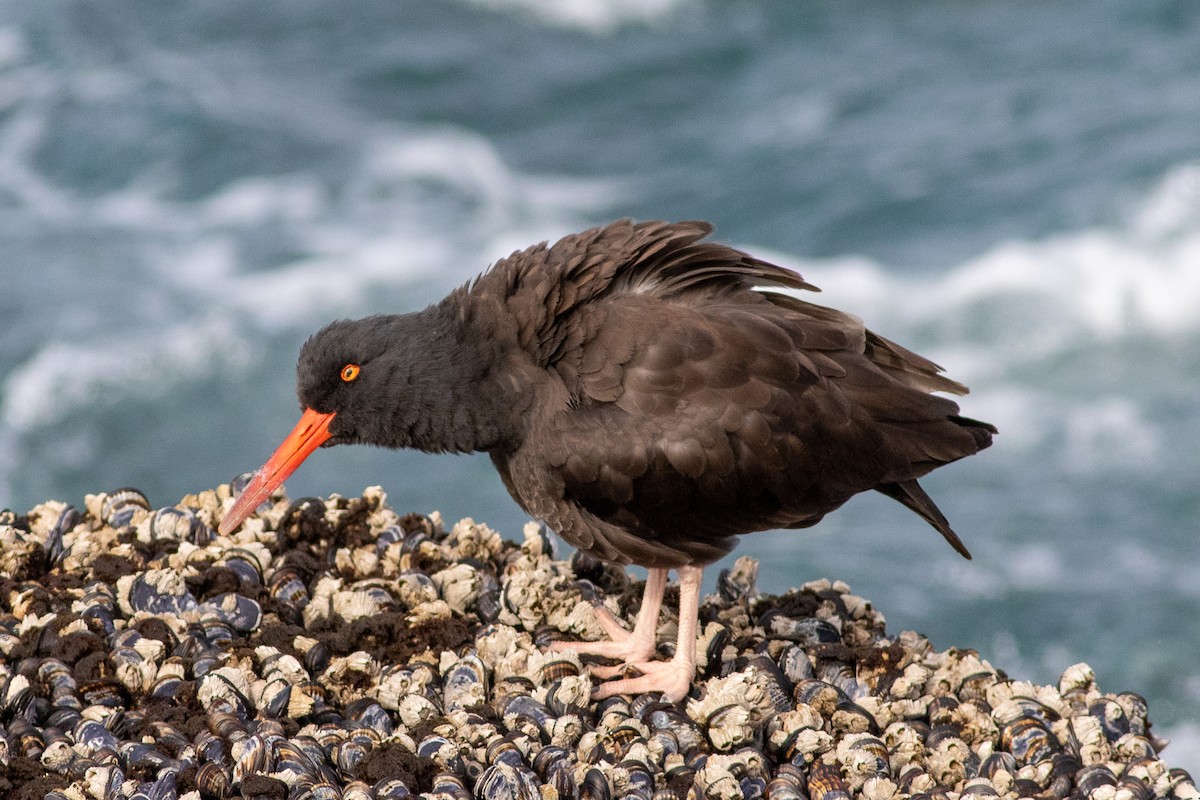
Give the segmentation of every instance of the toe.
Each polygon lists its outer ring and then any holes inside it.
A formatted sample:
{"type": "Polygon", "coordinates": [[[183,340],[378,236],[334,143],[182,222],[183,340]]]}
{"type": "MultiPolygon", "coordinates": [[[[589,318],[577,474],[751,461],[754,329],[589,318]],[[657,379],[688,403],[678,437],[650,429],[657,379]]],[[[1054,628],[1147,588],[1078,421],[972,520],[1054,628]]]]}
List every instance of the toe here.
{"type": "Polygon", "coordinates": [[[647,673],[637,677],[607,681],[596,688],[593,693],[593,699],[598,700],[617,695],[634,695],[652,692],[661,692],[672,702],[678,702],[688,695],[693,676],[683,665],[672,662],[650,662],[631,665],[647,673]]]}
{"type": "Polygon", "coordinates": [[[581,655],[592,655],[616,659],[623,661],[641,661],[649,656],[638,649],[631,648],[629,643],[625,641],[556,641],[549,644],[549,649],[556,652],[573,651],[581,655]]]}
{"type": "Polygon", "coordinates": [[[597,604],[593,606],[593,613],[596,620],[604,630],[609,637],[615,641],[623,641],[628,640],[631,636],[630,631],[626,629],[615,615],[605,606],[601,604],[597,604]]]}

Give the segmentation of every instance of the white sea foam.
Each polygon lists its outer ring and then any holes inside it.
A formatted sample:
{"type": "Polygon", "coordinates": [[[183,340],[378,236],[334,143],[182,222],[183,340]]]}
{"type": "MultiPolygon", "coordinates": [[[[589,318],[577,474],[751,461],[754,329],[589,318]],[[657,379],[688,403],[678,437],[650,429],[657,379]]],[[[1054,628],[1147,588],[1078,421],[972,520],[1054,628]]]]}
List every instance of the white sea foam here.
{"type": "Polygon", "coordinates": [[[1200,224],[1186,235],[1148,242],[1125,232],[1097,230],[1057,236],[1041,242],[1006,242],[944,274],[916,278],[899,276],[865,260],[800,263],[798,268],[825,291],[821,301],[855,310],[862,317],[909,329],[933,328],[950,339],[962,339],[982,348],[990,362],[1006,369],[1021,360],[1040,359],[1079,346],[1081,337],[1102,342],[1142,334],[1165,335],[1195,332],[1200,326],[1200,268],[1200,224]]]}
{"type": "Polygon", "coordinates": [[[52,341],[6,377],[3,386],[4,403],[0,411],[0,422],[6,430],[18,433],[55,424],[77,408],[95,404],[111,404],[133,395],[149,401],[163,396],[180,380],[203,380],[225,369],[235,369],[249,360],[249,347],[227,319],[218,318],[174,327],[153,338],[112,337],[86,344],[52,341]]]}
{"type": "Polygon", "coordinates": [[[689,0],[470,0],[474,4],[494,11],[505,12],[516,12],[531,16],[548,24],[579,29],[598,34],[607,33],[625,24],[650,24],[661,23],[689,3],[689,0]]]}
{"type": "Polygon", "coordinates": [[[1041,241],[1005,241],[943,274],[915,278],[894,274],[882,266],[861,258],[797,264],[798,268],[822,287],[830,304],[856,309],[864,317],[885,319],[908,328],[934,328],[984,347],[989,357],[1042,358],[1079,345],[1079,336],[1105,341],[1143,334],[1172,335],[1200,330],[1200,235],[1200,163],[1187,163],[1170,170],[1144,198],[1130,206],[1127,223],[1111,229],[1092,229],[1052,236],[1041,241]]]}
{"type": "Polygon", "coordinates": [[[1169,171],[1144,201],[1138,203],[1132,215],[1131,230],[1142,238],[1151,242],[1170,238],[1194,236],[1200,224],[1200,162],[1189,162],[1177,166],[1169,171]]]}

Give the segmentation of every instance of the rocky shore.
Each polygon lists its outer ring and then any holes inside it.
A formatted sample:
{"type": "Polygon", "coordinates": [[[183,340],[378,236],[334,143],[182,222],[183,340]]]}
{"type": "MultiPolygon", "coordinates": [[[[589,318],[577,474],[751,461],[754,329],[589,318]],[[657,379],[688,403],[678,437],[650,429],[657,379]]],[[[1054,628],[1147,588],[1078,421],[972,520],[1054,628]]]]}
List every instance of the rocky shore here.
{"type": "Polygon", "coordinates": [[[754,561],[740,558],[701,605],[700,674],[691,695],[677,706],[652,695],[591,702],[587,662],[540,649],[555,638],[599,638],[590,604],[603,603],[627,620],[635,614],[641,586],[622,570],[581,556],[556,561],[551,535],[530,523],[519,545],[468,519],[447,527],[437,515],[398,515],[376,487],[357,498],[289,499],[279,493],[229,538],[214,533],[232,491],[227,484],[157,510],[135,489],[88,496],[82,510],[54,501],[0,517],[0,794],[7,798],[284,798],[314,800],[385,798],[735,798],[1088,798],[1200,798],[1189,774],[1164,762],[1141,696],[1104,693],[1086,664],[1067,668],[1057,686],[1038,686],[1007,675],[973,650],[937,650],[919,633],[888,633],[882,614],[840,582],[816,581],[777,597],[756,592],[754,561]]]}

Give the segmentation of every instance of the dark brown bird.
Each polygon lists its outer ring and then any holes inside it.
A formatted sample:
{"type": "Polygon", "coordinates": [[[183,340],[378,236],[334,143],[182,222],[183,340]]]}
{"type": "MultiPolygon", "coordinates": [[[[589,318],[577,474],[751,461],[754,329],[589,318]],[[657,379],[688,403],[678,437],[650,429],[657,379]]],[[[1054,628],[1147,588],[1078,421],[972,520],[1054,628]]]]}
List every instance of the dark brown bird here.
{"type": "Polygon", "coordinates": [[[632,633],[605,610],[596,612],[612,641],[557,643],[554,647],[617,658],[643,674],[601,684],[597,696],[662,690],[675,702],[687,694],[694,676],[698,604],[703,567],[730,552],[739,535],[767,529],[808,527],[861,491],[878,490],[924,517],[962,556],[971,556],[916,479],[991,444],[994,426],[960,416],[956,403],[933,392],[966,394],[966,387],[941,375],[938,365],[866,329],[859,319],[776,290],[817,290],[795,273],[706,238],[710,224],[620,221],[515,253],[424,312],[333,322],[305,342],[298,364],[298,395],[304,411],[299,423],[230,509],[219,528],[231,532],[318,446],[359,443],[429,451],[487,451],[514,500],[576,547],[606,561],[649,567],[643,603],[632,633]],[[669,568],[678,570],[681,586],[678,644],[671,662],[652,662],[657,621],[669,568]]]}

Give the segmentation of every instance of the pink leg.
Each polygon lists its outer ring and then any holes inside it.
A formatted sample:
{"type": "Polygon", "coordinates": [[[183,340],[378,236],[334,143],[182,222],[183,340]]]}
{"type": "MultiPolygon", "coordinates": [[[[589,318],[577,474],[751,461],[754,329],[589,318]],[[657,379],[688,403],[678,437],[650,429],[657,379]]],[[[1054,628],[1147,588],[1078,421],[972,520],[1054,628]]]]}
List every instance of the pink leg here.
{"type": "Polygon", "coordinates": [[[598,699],[621,694],[640,694],[657,691],[664,693],[671,702],[679,702],[687,695],[695,676],[695,649],[698,624],[698,605],[703,571],[703,567],[687,566],[678,569],[680,581],[680,601],[677,644],[674,657],[668,662],[648,661],[632,661],[628,664],[644,673],[639,677],[608,681],[600,685],[593,694],[593,699],[598,699]]]}
{"type": "Polygon", "coordinates": [[[648,573],[641,606],[632,633],[626,630],[608,609],[599,605],[594,608],[597,620],[609,636],[611,641],[584,642],[580,641],[559,641],[551,643],[550,649],[556,651],[572,650],[581,654],[587,654],[619,659],[627,663],[648,661],[653,655],[656,647],[656,630],[668,573],[668,569],[650,568],[648,573]]]}

